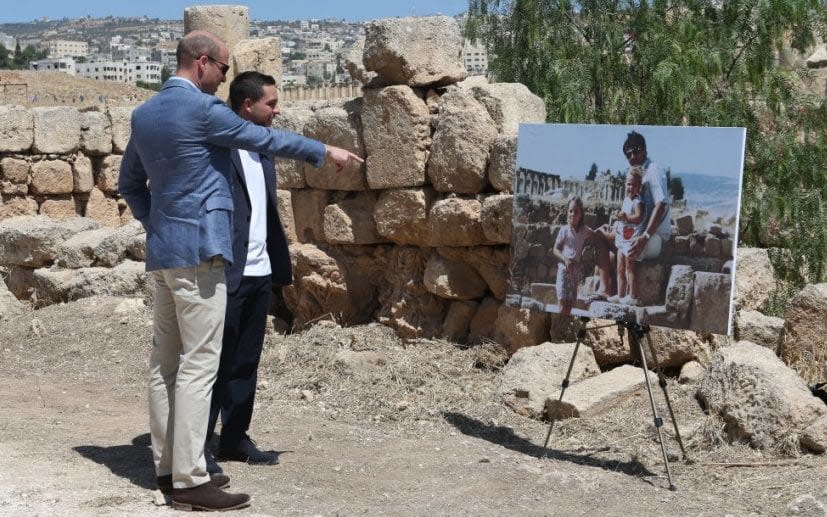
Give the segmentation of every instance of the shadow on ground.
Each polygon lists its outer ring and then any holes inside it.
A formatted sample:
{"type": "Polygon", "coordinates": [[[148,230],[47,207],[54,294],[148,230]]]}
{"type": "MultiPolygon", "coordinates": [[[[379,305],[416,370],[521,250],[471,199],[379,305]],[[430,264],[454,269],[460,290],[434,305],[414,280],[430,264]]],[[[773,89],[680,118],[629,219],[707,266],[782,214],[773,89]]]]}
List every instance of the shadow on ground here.
{"type": "Polygon", "coordinates": [[[128,480],[139,487],[152,490],[156,488],[156,479],[150,443],[150,437],[148,432],[135,437],[129,445],[118,445],[107,447],[103,447],[91,445],[83,445],[72,448],[83,457],[105,466],[113,473],[128,480]]]}
{"type": "Polygon", "coordinates": [[[514,433],[513,429],[503,426],[492,426],[462,414],[453,412],[444,412],[443,416],[447,422],[454,426],[462,433],[471,436],[480,438],[514,451],[538,458],[544,456],[554,460],[565,461],[580,465],[596,467],[633,476],[651,476],[655,475],[642,464],[636,460],[624,462],[597,458],[587,455],[574,454],[552,449],[546,449],[514,433]]]}

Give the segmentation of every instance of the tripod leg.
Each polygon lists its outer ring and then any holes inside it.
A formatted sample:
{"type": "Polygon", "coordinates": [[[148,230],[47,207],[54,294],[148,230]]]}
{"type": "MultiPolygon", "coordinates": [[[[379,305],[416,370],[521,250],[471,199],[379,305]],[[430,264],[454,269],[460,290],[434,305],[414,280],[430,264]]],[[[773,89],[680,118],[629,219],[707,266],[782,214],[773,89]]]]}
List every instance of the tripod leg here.
{"type": "Polygon", "coordinates": [[[651,354],[653,363],[659,379],[659,385],[663,392],[667,406],[675,431],[677,440],[683,455],[684,461],[689,461],[688,455],[685,448],[676,420],[667,389],[667,384],[666,379],[658,363],[655,347],[653,346],[649,332],[647,330],[646,335],[646,341],[651,354]]]}
{"type": "MultiPolygon", "coordinates": [[[[558,401],[558,403],[562,401],[565,391],[569,385],[570,377],[577,354],[579,347],[585,336],[586,330],[586,326],[589,320],[588,318],[581,318],[581,326],[577,332],[577,338],[575,346],[565,378],[562,383],[558,401]]],[[[556,414],[553,413],[550,417],[551,419],[548,431],[545,440],[541,457],[547,455],[547,448],[549,440],[553,430],[556,419],[556,414]]]]}
{"type": "Polygon", "coordinates": [[[634,339],[634,345],[638,350],[644,371],[645,382],[653,413],[654,421],[661,447],[670,491],[676,489],[672,481],[670,467],[667,453],[661,430],[663,422],[658,415],[656,406],[648,376],[649,372],[647,367],[646,360],[641,340],[642,330],[637,327],[634,331],[630,332],[630,339],[634,339]]]}

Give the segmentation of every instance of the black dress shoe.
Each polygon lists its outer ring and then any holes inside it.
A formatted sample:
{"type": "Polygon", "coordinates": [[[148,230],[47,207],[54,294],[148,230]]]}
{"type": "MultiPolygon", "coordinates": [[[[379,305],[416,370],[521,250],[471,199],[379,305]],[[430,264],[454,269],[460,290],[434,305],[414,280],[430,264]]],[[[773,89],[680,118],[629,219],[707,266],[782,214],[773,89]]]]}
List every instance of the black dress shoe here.
{"type": "Polygon", "coordinates": [[[215,486],[212,481],[195,487],[183,489],[173,489],[172,494],[172,506],[176,509],[190,511],[223,511],[244,508],[250,505],[251,497],[246,494],[233,494],[227,493],[215,486]]]}
{"type": "Polygon", "coordinates": [[[240,441],[232,446],[228,446],[220,444],[217,454],[218,458],[224,460],[245,462],[249,464],[268,465],[275,465],[279,463],[278,453],[274,451],[262,451],[258,449],[254,441],[245,435],[240,441]]]}
{"type": "MultiPolygon", "coordinates": [[[[156,478],[157,489],[165,495],[171,495],[173,490],[172,479],[172,475],[163,475],[156,478]]],[[[211,475],[211,482],[217,487],[223,489],[229,487],[230,483],[230,477],[222,473],[211,475]]]]}

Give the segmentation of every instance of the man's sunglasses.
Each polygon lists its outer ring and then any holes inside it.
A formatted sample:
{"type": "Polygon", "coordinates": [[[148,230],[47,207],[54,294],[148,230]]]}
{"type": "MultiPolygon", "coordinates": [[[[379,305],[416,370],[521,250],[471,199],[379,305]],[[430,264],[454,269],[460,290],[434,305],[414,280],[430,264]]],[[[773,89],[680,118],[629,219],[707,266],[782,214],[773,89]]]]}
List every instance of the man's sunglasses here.
{"type": "Polygon", "coordinates": [[[220,61],[216,59],[211,56],[207,55],[208,59],[219,65],[222,75],[226,75],[231,67],[229,65],[220,61]]]}

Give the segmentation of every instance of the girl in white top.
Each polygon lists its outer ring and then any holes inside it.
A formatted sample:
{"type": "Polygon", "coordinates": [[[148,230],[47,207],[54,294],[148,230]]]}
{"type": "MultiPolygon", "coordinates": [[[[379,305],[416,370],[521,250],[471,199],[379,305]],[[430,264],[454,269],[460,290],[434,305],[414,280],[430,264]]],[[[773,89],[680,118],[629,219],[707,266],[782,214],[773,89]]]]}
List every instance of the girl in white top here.
{"type": "Polygon", "coordinates": [[[556,289],[561,314],[569,315],[573,306],[577,299],[577,289],[582,277],[581,259],[584,246],[592,235],[592,231],[584,223],[584,206],[580,197],[574,196],[569,201],[567,208],[567,224],[561,227],[557,235],[553,249],[553,255],[558,259],[556,289]]]}
{"type": "Polygon", "coordinates": [[[626,195],[621,209],[616,214],[615,233],[615,241],[618,251],[617,280],[618,294],[609,298],[610,302],[636,305],[640,305],[636,279],[637,264],[641,259],[640,257],[633,259],[629,257],[631,244],[633,240],[643,234],[646,228],[646,221],[644,205],[640,195],[642,183],[643,171],[641,167],[633,166],[626,175],[625,190],[626,195]]]}

